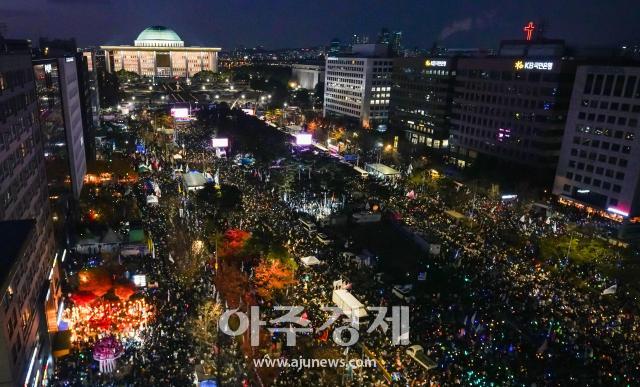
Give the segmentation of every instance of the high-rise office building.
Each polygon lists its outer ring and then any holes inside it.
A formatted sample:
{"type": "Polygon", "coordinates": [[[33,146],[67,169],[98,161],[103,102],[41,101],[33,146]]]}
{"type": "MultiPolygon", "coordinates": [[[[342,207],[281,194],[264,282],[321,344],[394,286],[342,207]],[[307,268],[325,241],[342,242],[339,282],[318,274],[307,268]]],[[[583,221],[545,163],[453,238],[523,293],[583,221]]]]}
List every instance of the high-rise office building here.
{"type": "Polygon", "coordinates": [[[73,54],[77,52],[77,45],[75,39],[50,39],[41,37],[39,40],[39,46],[37,50],[37,57],[47,57],[51,58],[60,57],[73,54]]]}
{"type": "Polygon", "coordinates": [[[352,45],[361,44],[368,44],[369,42],[369,38],[367,35],[361,34],[353,34],[351,39],[351,43],[352,45]]]}
{"type": "Polygon", "coordinates": [[[575,61],[563,58],[564,46],[561,41],[514,41],[503,43],[498,56],[459,58],[457,65],[456,83],[452,119],[450,148],[452,161],[462,168],[473,162],[480,155],[499,160],[512,162],[540,170],[541,176],[547,174],[552,175],[558,160],[575,71],[575,61]]]}
{"type": "Polygon", "coordinates": [[[38,120],[38,110],[29,41],[4,40],[0,37],[0,172],[2,176],[0,180],[0,235],[2,247],[0,262],[0,383],[9,386],[39,385],[47,380],[53,370],[49,333],[57,330],[57,316],[59,311],[61,292],[55,254],[52,221],[49,209],[47,183],[43,153],[42,136],[38,120]]]}
{"type": "Polygon", "coordinates": [[[79,51],[76,45],[75,39],[54,39],[40,38],[38,48],[35,57],[37,59],[51,59],[75,56],[76,70],[78,81],[78,91],[80,102],[83,128],[85,141],[84,142],[87,160],[95,160],[95,132],[99,125],[99,98],[96,72],[94,70],[95,54],[95,50],[88,50],[88,55],[83,51],[79,51]]]}
{"type": "Polygon", "coordinates": [[[76,68],[78,79],[79,94],[82,116],[85,152],[87,161],[95,160],[96,156],[95,141],[95,137],[96,129],[100,126],[99,115],[99,97],[96,72],[90,69],[90,61],[93,69],[93,57],[87,55],[83,52],[79,52],[75,54],[76,68]]]}
{"type": "Polygon", "coordinates": [[[47,176],[52,187],[65,187],[77,200],[80,195],[86,170],[86,163],[84,131],[82,116],[82,107],[80,99],[80,88],[75,55],[62,58],[34,60],[33,65],[40,118],[43,136],[44,151],[47,167],[47,176]]]}
{"type": "Polygon", "coordinates": [[[562,144],[562,148],[554,182],[553,193],[560,196],[561,200],[601,212],[601,214],[621,220],[640,217],[640,67],[610,66],[596,66],[584,65],[578,67],[562,144]]]}
{"type": "Polygon", "coordinates": [[[342,46],[341,42],[338,38],[334,38],[330,43],[330,45],[328,51],[329,56],[333,56],[338,55],[342,52],[342,46]]]}
{"type": "Polygon", "coordinates": [[[392,80],[393,60],[387,56],[388,49],[385,45],[367,44],[367,45],[354,45],[352,54],[326,57],[325,72],[324,115],[342,116],[356,120],[365,128],[375,128],[388,123],[390,97],[392,80]]]}
{"type": "Polygon", "coordinates": [[[397,56],[401,55],[402,51],[402,31],[391,31],[386,28],[382,28],[378,35],[377,44],[385,44],[389,47],[390,55],[397,56]]]}
{"type": "Polygon", "coordinates": [[[395,60],[393,75],[393,85],[391,91],[391,106],[390,119],[393,130],[404,132],[405,137],[413,144],[439,149],[448,148],[450,122],[456,72],[456,58],[399,58],[395,60]]]}

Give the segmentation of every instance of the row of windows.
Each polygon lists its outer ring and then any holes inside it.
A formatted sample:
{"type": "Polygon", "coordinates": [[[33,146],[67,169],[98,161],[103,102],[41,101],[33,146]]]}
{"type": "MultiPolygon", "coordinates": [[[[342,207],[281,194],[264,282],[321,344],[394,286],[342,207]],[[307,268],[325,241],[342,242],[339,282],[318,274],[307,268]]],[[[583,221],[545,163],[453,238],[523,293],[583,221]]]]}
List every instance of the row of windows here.
{"type": "Polygon", "coordinates": [[[628,166],[628,160],[623,158],[619,158],[615,156],[608,156],[605,154],[599,154],[595,152],[591,152],[587,153],[587,151],[583,149],[579,150],[573,147],[570,152],[571,156],[578,157],[583,159],[587,159],[593,161],[597,161],[601,163],[607,163],[614,166],[618,165],[623,168],[628,166]]]}
{"type": "MultiPolygon", "coordinates": [[[[485,141],[474,139],[468,138],[464,138],[459,139],[454,137],[454,144],[451,145],[461,144],[472,147],[476,149],[482,149],[489,152],[496,152],[496,145],[492,143],[485,141]]],[[[535,155],[522,149],[508,148],[500,148],[500,154],[508,157],[517,158],[521,160],[525,159],[530,160],[534,159],[535,155]]]]}
{"type": "Polygon", "coordinates": [[[350,108],[357,110],[359,110],[361,106],[359,105],[361,104],[350,103],[345,101],[338,98],[332,98],[332,96],[330,96],[324,101],[327,103],[339,106],[350,108]]]}
{"type": "MultiPolygon", "coordinates": [[[[519,121],[534,122],[540,124],[548,123],[551,124],[555,123],[562,124],[564,120],[562,115],[553,116],[530,113],[515,112],[506,110],[495,109],[495,114],[490,115],[495,118],[501,117],[510,120],[510,125],[515,121],[519,121]]],[[[479,116],[468,114],[460,114],[458,120],[464,122],[487,125],[493,121],[491,118],[487,118],[487,115],[479,115],[479,116]]]]}
{"type": "Polygon", "coordinates": [[[480,69],[458,69],[458,75],[462,78],[466,77],[474,79],[482,79],[500,81],[512,81],[510,80],[533,82],[548,82],[552,83],[563,82],[570,82],[573,74],[565,73],[544,73],[532,71],[523,72],[503,71],[488,71],[480,69]]]}
{"type": "Polygon", "coordinates": [[[620,193],[622,187],[618,184],[614,184],[610,182],[588,176],[584,176],[580,174],[575,174],[572,172],[567,172],[565,176],[568,179],[573,180],[577,182],[595,186],[604,190],[610,190],[615,193],[620,193]]]}
{"type": "Polygon", "coordinates": [[[498,95],[490,95],[474,93],[464,93],[463,98],[465,102],[470,101],[479,102],[484,104],[489,103],[503,106],[506,105],[513,107],[520,107],[528,109],[547,110],[551,110],[556,107],[556,103],[552,100],[541,100],[525,99],[517,97],[510,97],[498,95]]]}
{"type": "Polygon", "coordinates": [[[329,93],[335,93],[343,95],[348,95],[352,96],[361,97],[362,96],[362,92],[360,88],[356,88],[346,87],[342,85],[339,85],[331,84],[331,86],[327,86],[326,91],[324,91],[328,94],[329,93]],[[336,89],[335,86],[339,86],[336,89]]]}
{"type": "Polygon", "coordinates": [[[326,62],[328,67],[333,64],[352,65],[360,65],[360,66],[364,65],[364,61],[362,60],[356,60],[334,59],[330,59],[326,62]]]}
{"type": "Polygon", "coordinates": [[[609,75],[588,73],[586,79],[583,93],[586,94],[621,97],[630,98],[640,98],[640,86],[638,86],[637,77],[635,76],[616,75],[610,74],[609,75]]]}
{"type": "Polygon", "coordinates": [[[7,89],[12,89],[16,87],[20,87],[24,86],[24,84],[33,80],[33,72],[31,68],[25,69],[0,72],[0,94],[7,89]]]}
{"type": "Polygon", "coordinates": [[[631,106],[630,104],[626,103],[613,102],[609,103],[609,101],[601,101],[594,99],[583,99],[581,103],[582,107],[598,108],[603,110],[607,110],[607,109],[615,111],[619,110],[625,112],[631,111],[634,113],[640,113],[640,105],[635,105],[631,106]]]}
{"type": "MultiPolygon", "coordinates": [[[[618,180],[624,180],[625,173],[621,171],[616,171],[612,169],[607,168],[603,166],[595,166],[591,164],[572,159],[567,163],[568,167],[572,169],[583,170],[590,173],[595,173],[598,175],[603,175],[610,178],[614,177],[618,180]]],[[[623,159],[620,159],[620,164],[627,165],[627,161],[623,159]],[[624,160],[624,163],[621,162],[624,160]]]]}
{"type": "Polygon", "coordinates": [[[342,72],[337,72],[331,71],[327,73],[328,78],[329,77],[338,77],[343,78],[341,77],[356,78],[364,78],[364,73],[358,72],[359,73],[353,72],[354,73],[342,72]]]}
{"type": "Polygon", "coordinates": [[[329,65],[327,68],[328,71],[332,73],[339,71],[346,72],[344,71],[361,73],[365,70],[362,66],[358,67],[348,66],[333,66],[329,65]]]}
{"type": "Polygon", "coordinates": [[[335,82],[333,83],[340,82],[341,84],[350,83],[348,84],[362,85],[364,81],[360,80],[351,79],[340,77],[335,77],[327,76],[326,79],[327,82],[335,82]]]}
{"type": "Polygon", "coordinates": [[[0,121],[5,121],[8,117],[13,115],[24,109],[36,100],[35,92],[36,91],[32,89],[27,92],[20,93],[10,98],[5,99],[2,101],[0,101],[0,121]]]}
{"type": "Polygon", "coordinates": [[[614,130],[607,128],[597,127],[593,127],[588,125],[578,124],[576,127],[576,132],[581,133],[590,134],[595,136],[612,137],[617,139],[621,139],[623,138],[630,141],[634,141],[635,135],[633,132],[627,132],[620,130],[614,130]]]}
{"type": "Polygon", "coordinates": [[[573,139],[573,144],[577,145],[581,145],[585,147],[599,148],[604,150],[616,152],[621,152],[625,154],[629,154],[631,150],[631,147],[627,145],[623,145],[615,143],[611,143],[607,141],[602,141],[584,137],[575,136],[573,139]]]}
{"type": "Polygon", "coordinates": [[[501,83],[479,83],[468,82],[464,83],[460,83],[464,89],[465,95],[475,96],[482,95],[484,96],[487,92],[492,93],[496,93],[499,95],[529,96],[536,97],[551,97],[555,98],[560,95],[559,88],[555,87],[532,87],[512,85],[501,83]],[[468,93],[467,90],[479,91],[483,93],[468,93]]]}
{"type": "Polygon", "coordinates": [[[331,103],[327,103],[325,106],[325,109],[330,112],[339,112],[353,115],[358,116],[360,115],[360,111],[355,109],[352,109],[335,104],[331,103]]]}
{"type": "Polygon", "coordinates": [[[616,124],[621,126],[638,127],[638,118],[633,118],[627,119],[627,117],[619,117],[611,115],[599,114],[598,113],[597,117],[595,113],[588,113],[581,111],[578,115],[579,119],[587,121],[601,123],[616,124]]]}

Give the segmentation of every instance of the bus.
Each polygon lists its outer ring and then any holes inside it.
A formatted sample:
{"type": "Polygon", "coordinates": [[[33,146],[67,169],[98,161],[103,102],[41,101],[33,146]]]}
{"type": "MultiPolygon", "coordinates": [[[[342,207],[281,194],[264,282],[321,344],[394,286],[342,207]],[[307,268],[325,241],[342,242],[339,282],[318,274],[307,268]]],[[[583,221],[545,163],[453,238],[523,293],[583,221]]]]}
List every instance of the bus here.
{"type": "Polygon", "coordinates": [[[308,232],[315,232],[316,230],[316,226],[313,222],[301,218],[299,221],[308,232]]]}
{"type": "Polygon", "coordinates": [[[369,174],[367,171],[357,166],[354,166],[353,169],[359,174],[361,178],[367,178],[369,174]]]}

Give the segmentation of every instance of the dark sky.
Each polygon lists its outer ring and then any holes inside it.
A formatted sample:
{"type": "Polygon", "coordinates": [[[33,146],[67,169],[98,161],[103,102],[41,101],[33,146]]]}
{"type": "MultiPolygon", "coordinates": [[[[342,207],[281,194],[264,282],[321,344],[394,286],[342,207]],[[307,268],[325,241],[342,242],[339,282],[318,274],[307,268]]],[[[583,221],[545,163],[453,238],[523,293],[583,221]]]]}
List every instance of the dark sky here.
{"type": "Polygon", "coordinates": [[[326,44],[335,36],[347,41],[352,33],[365,33],[373,37],[382,26],[403,31],[405,47],[430,47],[436,39],[449,47],[496,47],[501,38],[521,38],[522,25],[528,21],[544,22],[547,37],[566,39],[569,43],[584,46],[598,46],[640,41],[640,0],[466,0],[174,0],[0,0],[0,24],[5,23],[8,37],[36,38],[40,36],[68,38],[75,37],[80,46],[104,44],[131,44],[141,30],[150,25],[165,25],[175,30],[188,44],[229,47],[263,45],[268,48],[299,47],[326,44]]]}

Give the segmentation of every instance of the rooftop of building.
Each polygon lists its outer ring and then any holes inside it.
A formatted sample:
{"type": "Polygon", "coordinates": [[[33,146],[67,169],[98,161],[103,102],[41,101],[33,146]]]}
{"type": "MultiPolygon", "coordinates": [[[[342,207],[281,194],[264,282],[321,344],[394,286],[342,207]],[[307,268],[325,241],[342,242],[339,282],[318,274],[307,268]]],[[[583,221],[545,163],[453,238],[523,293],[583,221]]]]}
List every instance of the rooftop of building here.
{"type": "Polygon", "coordinates": [[[31,41],[26,39],[7,39],[0,35],[0,54],[31,54],[31,41]]]}
{"type": "Polygon", "coordinates": [[[0,284],[2,284],[11,271],[15,263],[19,259],[25,245],[36,225],[35,220],[29,219],[23,220],[13,220],[0,222],[0,244],[1,248],[0,259],[0,284]]]}
{"type": "Polygon", "coordinates": [[[137,37],[136,41],[160,41],[177,42],[181,42],[182,40],[178,34],[173,30],[167,27],[163,26],[155,25],[157,26],[151,26],[143,30],[137,37]]]}

